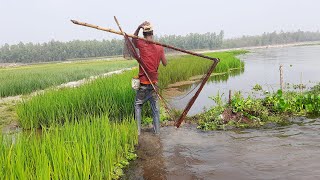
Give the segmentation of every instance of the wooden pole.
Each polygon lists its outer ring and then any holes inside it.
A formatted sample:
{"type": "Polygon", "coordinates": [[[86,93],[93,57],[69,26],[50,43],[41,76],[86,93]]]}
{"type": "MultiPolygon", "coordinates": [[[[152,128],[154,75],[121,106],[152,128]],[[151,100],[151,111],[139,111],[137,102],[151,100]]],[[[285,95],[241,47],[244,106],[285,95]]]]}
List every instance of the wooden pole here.
{"type": "Polygon", "coordinates": [[[229,90],[229,100],[228,101],[229,105],[231,105],[231,101],[232,97],[231,90],[229,90]]]}
{"type": "Polygon", "coordinates": [[[73,20],[72,21],[71,19],[72,23],[79,25],[88,27],[116,34],[133,38],[139,39],[158,45],[168,48],[178,51],[188,54],[200,57],[214,61],[213,62],[213,63],[209,69],[209,70],[201,83],[199,88],[194,96],[191,98],[183,112],[179,118],[175,123],[175,127],[179,127],[186,116],[191,107],[194,103],[201,91],[211,74],[219,62],[220,60],[217,58],[215,58],[196,53],[182,49],[178,48],[168,45],[158,42],[149,40],[133,35],[129,34],[125,34],[122,32],[116,31],[112,29],[108,28],[99,27],[99,26],[73,20]]]}
{"type": "Polygon", "coordinates": [[[203,88],[210,76],[213,71],[218,63],[218,62],[214,61],[209,70],[201,83],[199,88],[193,97],[191,98],[183,112],[180,116],[178,120],[175,122],[175,126],[178,128],[179,128],[182,122],[187,115],[187,114],[197,98],[203,88]]]}
{"type": "MultiPolygon", "coordinates": [[[[170,110],[166,103],[158,91],[158,89],[156,88],[145,68],[145,64],[143,62],[139,57],[136,51],[133,51],[133,52],[138,59],[137,60],[139,64],[139,65],[145,74],[147,78],[151,84],[153,88],[159,99],[163,102],[165,109],[170,117],[172,118],[172,116],[170,112],[170,110]]],[[[128,39],[127,34],[124,32],[123,31],[118,20],[117,19],[115,15],[114,18],[114,19],[116,23],[119,28],[119,29],[124,37],[128,39]]],[[[130,46],[133,50],[134,46],[131,41],[127,42],[130,43],[130,46]]]]}
{"type": "Polygon", "coordinates": [[[299,86],[300,92],[301,94],[303,89],[302,78],[302,71],[300,74],[300,83],[299,86]]]}
{"type": "MultiPolygon", "coordinates": [[[[128,37],[145,40],[145,41],[162,46],[168,48],[185,53],[196,56],[211,60],[216,61],[214,62],[219,62],[219,60],[220,59],[211,57],[196,53],[182,49],[178,48],[168,45],[159,42],[148,40],[144,38],[129,34],[126,34],[128,37]]],[[[77,21],[78,20],[71,20],[71,22],[75,24],[92,28],[99,30],[100,30],[116,34],[121,35],[123,35],[124,34],[119,31],[118,31],[108,28],[99,27],[99,26],[86,23],[77,21]]]]}
{"type": "Polygon", "coordinates": [[[280,65],[279,69],[280,73],[280,87],[282,91],[284,90],[283,77],[283,65],[280,65]]]}

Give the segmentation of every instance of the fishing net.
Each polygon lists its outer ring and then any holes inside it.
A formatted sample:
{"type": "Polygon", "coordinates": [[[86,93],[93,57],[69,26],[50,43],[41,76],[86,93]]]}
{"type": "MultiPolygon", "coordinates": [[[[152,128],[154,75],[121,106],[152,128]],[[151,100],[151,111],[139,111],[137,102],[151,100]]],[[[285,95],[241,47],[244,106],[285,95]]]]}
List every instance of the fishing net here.
{"type": "Polygon", "coordinates": [[[127,36],[124,39],[123,56],[124,58],[129,60],[134,59],[138,61],[140,57],[139,52],[139,50],[134,46],[130,46],[133,45],[132,38],[131,38],[127,36]]]}
{"type": "MultiPolygon", "coordinates": [[[[188,109],[189,110],[192,106],[188,107],[188,106],[197,93],[199,89],[201,84],[205,79],[207,75],[212,67],[213,62],[205,59],[189,55],[180,55],[176,56],[172,56],[172,58],[167,57],[167,61],[169,58],[168,67],[159,67],[159,82],[157,90],[162,106],[166,111],[169,120],[170,119],[177,120],[184,110],[188,109]]],[[[124,38],[124,43],[123,54],[124,58],[129,59],[134,59],[138,61],[140,66],[145,67],[143,59],[140,58],[139,51],[134,45],[131,38],[126,35],[124,38]]],[[[145,69],[145,73],[148,74],[146,67],[145,69]]],[[[196,104],[197,107],[201,106],[201,104],[196,104]]]]}
{"type": "MultiPolygon", "coordinates": [[[[175,117],[172,116],[172,108],[182,110],[184,111],[178,114],[179,118],[175,122],[176,127],[179,127],[197,98],[208,79],[218,63],[219,63],[219,59],[195,53],[171,46],[156,42],[148,42],[154,44],[160,45],[169,49],[189,54],[190,55],[171,58],[166,68],[159,67],[159,82],[158,86],[155,90],[167,112],[170,117],[175,120],[175,117]],[[185,86],[191,86],[191,88],[187,90],[182,90],[183,94],[177,95],[171,91],[184,89],[185,86]],[[171,99],[179,100],[186,99],[178,106],[173,106],[171,99]]],[[[74,20],[70,20],[75,24],[80,25],[104,31],[124,36],[124,41],[125,47],[123,51],[124,56],[126,59],[135,58],[139,63],[140,69],[144,69],[145,65],[140,57],[139,53],[128,36],[138,38],[134,36],[125,34],[122,30],[116,17],[114,18],[121,32],[108,28],[106,28],[74,20]]],[[[203,48],[196,42],[200,40],[194,39],[189,43],[197,43],[199,48],[203,48]]],[[[196,106],[201,106],[201,104],[196,104],[196,106]]],[[[148,76],[148,72],[144,73],[148,76]]],[[[206,43],[212,43],[211,41],[206,43]]],[[[149,30],[151,30],[150,26],[149,30]]]]}

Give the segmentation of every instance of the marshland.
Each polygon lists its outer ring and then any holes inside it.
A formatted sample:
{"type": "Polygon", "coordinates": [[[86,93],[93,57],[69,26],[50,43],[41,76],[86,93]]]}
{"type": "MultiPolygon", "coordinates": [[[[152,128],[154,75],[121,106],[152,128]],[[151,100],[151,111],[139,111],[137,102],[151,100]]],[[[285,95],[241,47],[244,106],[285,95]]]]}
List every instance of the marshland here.
{"type": "MultiPolygon", "coordinates": [[[[209,53],[205,55],[221,58],[221,61],[203,89],[205,93],[200,96],[187,119],[187,123],[181,128],[175,130],[170,126],[161,128],[163,132],[159,138],[153,136],[146,130],[139,139],[140,143],[138,147],[138,138],[133,113],[132,102],[135,94],[130,85],[130,79],[138,73],[136,68],[126,70],[121,73],[86,81],[81,86],[73,88],[68,87],[54,88],[53,84],[44,86],[39,94],[38,86],[28,91],[34,92],[20,97],[11,106],[10,110],[3,109],[2,113],[15,114],[10,121],[17,121],[17,127],[1,135],[1,161],[5,162],[2,168],[1,175],[13,179],[27,176],[31,177],[61,179],[76,177],[80,179],[87,177],[102,179],[117,178],[121,176],[132,179],[142,176],[141,171],[145,173],[146,178],[152,178],[154,174],[148,174],[146,166],[150,166],[151,161],[177,161],[184,156],[191,160],[183,163],[181,168],[202,158],[209,155],[208,151],[201,152],[197,158],[193,157],[195,149],[191,144],[193,140],[184,140],[176,144],[172,144],[181,135],[207,139],[199,142],[202,148],[213,136],[222,136],[207,130],[224,130],[227,135],[241,138],[248,137],[261,131],[267,134],[273,132],[284,139],[295,135],[282,130],[310,126],[317,126],[318,119],[312,119],[319,114],[319,92],[317,84],[317,70],[312,68],[315,61],[312,55],[305,59],[306,65],[310,67],[307,73],[294,61],[288,61],[282,52],[294,52],[299,51],[311,54],[318,52],[319,46],[306,46],[300,47],[296,47],[219,52],[209,53]],[[285,77],[298,77],[293,81],[288,80],[284,92],[279,91],[278,64],[283,64],[285,68],[285,77]],[[269,63],[269,69],[252,71],[252,68],[258,68],[261,63],[269,63]],[[168,160],[171,152],[178,153],[192,153],[168,160]],[[270,71],[274,71],[268,82],[259,77],[270,71]],[[227,103],[229,89],[233,92],[231,104],[227,103]],[[160,157],[148,154],[150,151],[159,151],[160,157]],[[297,76],[292,68],[302,72],[304,76],[297,76]],[[259,60],[260,56],[271,59],[267,62],[259,60]],[[229,119],[225,120],[221,119],[221,115],[230,115],[229,119]],[[275,57],[268,57],[268,54],[279,54],[275,57]],[[303,83],[303,87],[292,85],[303,83]],[[215,91],[209,91],[211,87],[215,87],[215,91]],[[247,83],[251,85],[245,86],[240,86],[247,83]],[[161,145],[163,149],[156,147],[161,145]],[[157,143],[152,145],[153,140],[157,143]],[[171,149],[178,146],[181,148],[171,149]]],[[[159,85],[163,93],[173,88],[171,84],[180,84],[176,82],[190,82],[175,87],[175,91],[179,91],[178,95],[167,97],[177,109],[184,107],[182,102],[175,99],[199,84],[196,77],[205,73],[208,67],[212,62],[187,55],[176,55],[168,57],[170,66],[160,68],[161,75],[159,85]]],[[[90,61],[72,62],[67,64],[69,69],[79,69],[71,74],[87,78],[94,74],[86,73],[88,69],[95,68],[96,63],[109,65],[102,72],[104,73],[125,68],[131,68],[137,66],[136,62],[124,60],[90,61]],[[88,64],[87,69],[79,68],[79,64],[88,64]]],[[[29,73],[27,82],[42,73],[44,79],[52,79],[59,78],[58,74],[62,73],[61,68],[53,68],[49,74],[45,69],[52,66],[61,66],[61,63],[53,63],[7,68],[0,70],[3,74],[13,71],[33,69],[36,70],[22,73],[29,73]]],[[[183,173],[191,177],[189,170],[169,171],[177,165],[167,165],[155,163],[152,167],[156,168],[156,172],[168,177],[174,177],[183,173]]],[[[145,110],[143,119],[147,130],[150,122],[150,112],[145,110]]],[[[165,126],[171,119],[162,108],[161,120],[165,126]]],[[[3,107],[9,106],[10,102],[2,103],[3,107]]],[[[4,123],[3,129],[11,125],[4,123]]],[[[19,84],[23,86],[30,86],[25,84],[19,84]]]]}
{"type": "MultiPolygon", "coordinates": [[[[133,115],[132,101],[134,97],[134,92],[130,86],[130,79],[137,74],[137,69],[132,69],[119,74],[114,74],[107,77],[100,77],[92,81],[88,81],[79,87],[75,88],[64,87],[60,88],[45,88],[50,85],[43,86],[44,91],[23,96],[20,101],[13,105],[15,109],[11,112],[2,112],[16,114],[19,128],[18,132],[9,132],[5,135],[1,135],[2,150],[1,161],[6,162],[2,169],[3,177],[18,178],[25,176],[41,178],[50,177],[57,179],[69,178],[74,176],[79,178],[88,177],[107,179],[120,176],[122,172],[122,167],[126,166],[128,161],[135,157],[134,148],[138,141],[136,127],[133,115]],[[70,158],[69,162],[74,164],[74,169],[70,170],[68,164],[60,165],[66,157],[70,158]],[[32,170],[40,164],[44,169],[32,170]],[[106,163],[98,166],[99,160],[106,163]],[[52,147],[56,147],[56,151],[51,151],[52,147]],[[100,147],[93,151],[93,146],[100,147]],[[100,159],[92,159],[93,155],[100,159]],[[22,169],[21,164],[28,167],[22,169]],[[67,153],[69,151],[79,154],[67,153]],[[82,163],[87,163],[84,167],[82,163]],[[101,130],[96,129],[98,126],[101,130]]],[[[59,80],[59,74],[63,73],[64,68],[79,70],[71,74],[89,77],[90,73],[84,74],[91,68],[95,68],[95,62],[108,66],[103,72],[108,72],[112,69],[121,69],[121,67],[131,67],[137,64],[133,61],[116,60],[114,61],[80,62],[67,63],[68,68],[60,64],[49,64],[7,68],[1,70],[3,74],[9,74],[20,69],[24,71],[32,69],[22,74],[30,73],[24,80],[30,82],[41,73],[44,79],[49,79],[54,82],[59,80]],[[58,70],[47,73],[48,66],[62,66],[62,68],[51,68],[58,70]],[[80,64],[88,64],[86,69],[82,69],[80,64]]],[[[181,81],[187,80],[191,77],[201,75],[206,72],[207,68],[212,62],[198,58],[194,58],[189,55],[180,55],[167,58],[171,66],[159,70],[164,73],[160,78],[160,86],[163,90],[170,84],[181,81]]],[[[218,74],[227,73],[234,69],[244,69],[244,63],[234,56],[248,51],[213,52],[206,55],[223,59],[214,72],[218,74]]],[[[27,84],[18,83],[21,87],[25,86],[35,93],[39,87],[36,81],[34,86],[27,84]]],[[[162,120],[168,120],[167,114],[163,113],[162,120]]],[[[148,117],[150,112],[146,111],[143,116],[148,117]]],[[[15,76],[16,80],[20,78],[15,76]]]]}
{"type": "Polygon", "coordinates": [[[64,179],[130,179],[173,180],[214,179],[222,180],[281,179],[320,179],[320,70],[320,44],[319,3],[311,0],[299,1],[285,0],[245,1],[174,1],[164,0],[160,2],[112,1],[52,1],[2,1],[0,7],[1,22],[0,41],[0,180],[31,179],[59,180],[64,179]],[[142,133],[138,132],[136,112],[141,88],[136,90],[131,86],[137,76],[141,65],[134,51],[143,59],[149,68],[151,56],[160,61],[157,89],[159,90],[160,134],[155,133],[153,117],[159,107],[149,103],[144,104],[142,111],[142,133]],[[146,47],[154,47],[146,51],[134,41],[136,48],[129,48],[131,41],[122,31],[131,38],[144,37],[155,41],[165,49],[146,42],[146,47]],[[176,127],[178,120],[186,114],[180,127],[176,127]],[[212,72],[208,71],[218,58],[218,63],[212,72]]]}

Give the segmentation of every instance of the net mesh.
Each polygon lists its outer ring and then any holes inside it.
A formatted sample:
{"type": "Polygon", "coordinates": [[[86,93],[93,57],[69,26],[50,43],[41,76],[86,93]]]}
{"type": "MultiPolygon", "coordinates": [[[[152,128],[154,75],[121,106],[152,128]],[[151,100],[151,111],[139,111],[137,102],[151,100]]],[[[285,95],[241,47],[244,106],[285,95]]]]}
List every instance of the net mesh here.
{"type": "Polygon", "coordinates": [[[125,37],[124,39],[123,56],[124,58],[129,60],[134,59],[138,60],[140,56],[139,54],[139,50],[137,48],[133,47],[131,47],[131,44],[133,44],[132,40],[133,39],[129,37],[125,37]]]}
{"type": "MultiPolygon", "coordinates": [[[[188,55],[184,56],[181,55],[177,56],[172,56],[175,58],[169,58],[168,66],[164,68],[165,67],[160,67],[159,72],[159,85],[157,90],[161,99],[161,103],[165,109],[169,119],[176,120],[180,116],[182,111],[184,110],[188,103],[195,94],[207,73],[212,62],[201,58],[196,58],[193,56],[188,55]]],[[[139,64],[143,66],[143,59],[140,59],[139,50],[133,45],[132,38],[124,35],[124,40],[123,57],[126,59],[133,59],[138,60],[139,64]]]]}

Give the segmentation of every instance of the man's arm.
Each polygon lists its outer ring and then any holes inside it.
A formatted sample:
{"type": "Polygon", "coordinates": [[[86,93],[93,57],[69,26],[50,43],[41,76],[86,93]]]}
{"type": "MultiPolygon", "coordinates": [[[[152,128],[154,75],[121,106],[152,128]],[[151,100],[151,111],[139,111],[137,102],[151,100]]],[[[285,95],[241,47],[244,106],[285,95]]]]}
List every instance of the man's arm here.
{"type": "MultiPolygon", "coordinates": [[[[149,24],[150,23],[146,21],[144,22],[138,26],[138,27],[134,33],[135,36],[138,36],[141,28],[145,25],[149,24]]],[[[136,38],[132,38],[132,41],[136,48],[138,48],[137,45],[137,39],[136,38]]]]}
{"type": "Polygon", "coordinates": [[[161,57],[161,61],[164,67],[165,66],[167,65],[167,61],[165,55],[164,50],[162,47],[161,57]]]}
{"type": "MultiPolygon", "coordinates": [[[[134,33],[135,36],[138,36],[139,32],[142,27],[140,24],[134,33]]],[[[132,38],[132,41],[136,48],[138,48],[137,45],[137,39],[136,38],[132,38]]]]}

